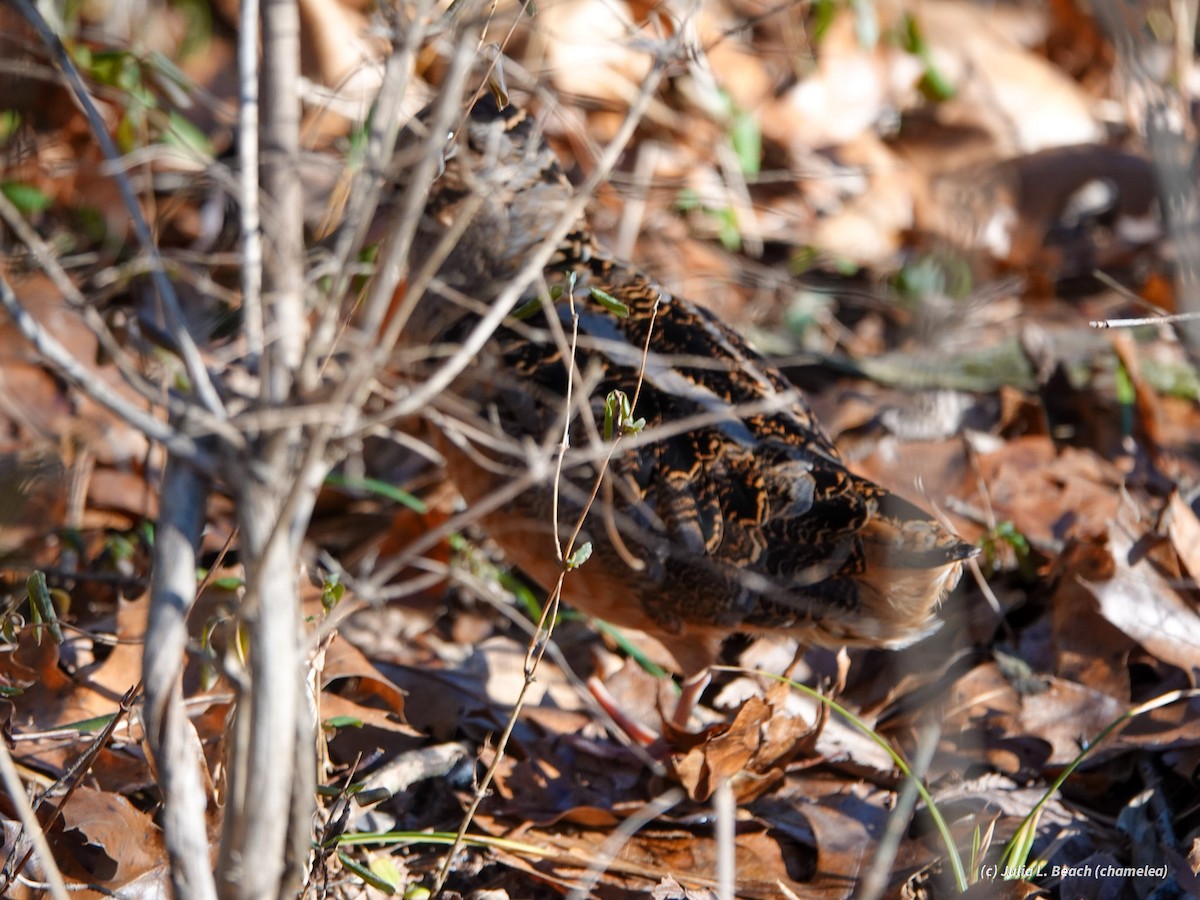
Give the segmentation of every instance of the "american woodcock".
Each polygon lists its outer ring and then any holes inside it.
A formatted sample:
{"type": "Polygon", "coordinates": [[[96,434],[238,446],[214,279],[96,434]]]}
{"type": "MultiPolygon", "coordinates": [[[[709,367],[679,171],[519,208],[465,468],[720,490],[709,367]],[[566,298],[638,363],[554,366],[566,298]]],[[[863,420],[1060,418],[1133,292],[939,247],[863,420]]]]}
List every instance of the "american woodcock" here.
{"type": "MultiPolygon", "coordinates": [[[[667,293],[648,277],[604,253],[581,218],[563,241],[519,309],[493,336],[453,392],[474,416],[443,416],[443,447],[451,476],[470,507],[489,509],[489,497],[511,497],[482,516],[483,526],[514,563],[548,589],[562,570],[553,536],[556,522],[563,543],[592,493],[614,439],[604,435],[605,403],[618,390],[633,404],[631,420],[645,419],[640,432],[625,428],[579,538],[592,543],[592,558],[566,577],[563,597],[571,605],[616,625],[641,630],[659,639],[674,656],[686,680],[674,724],[684,727],[725,637],[735,632],[786,632],[818,646],[901,647],[934,630],[934,609],[959,580],[963,563],[976,552],[915,505],[848,470],[797,390],[732,330],[705,310],[667,293]],[[571,443],[560,478],[546,461],[567,426],[571,443]],[[573,314],[577,316],[577,342],[571,374],[573,314]]],[[[422,218],[412,258],[420,263],[452,240],[431,295],[421,299],[408,329],[410,346],[455,348],[551,231],[574,196],[572,187],[530,115],[484,96],[451,142],[422,218]]]]}

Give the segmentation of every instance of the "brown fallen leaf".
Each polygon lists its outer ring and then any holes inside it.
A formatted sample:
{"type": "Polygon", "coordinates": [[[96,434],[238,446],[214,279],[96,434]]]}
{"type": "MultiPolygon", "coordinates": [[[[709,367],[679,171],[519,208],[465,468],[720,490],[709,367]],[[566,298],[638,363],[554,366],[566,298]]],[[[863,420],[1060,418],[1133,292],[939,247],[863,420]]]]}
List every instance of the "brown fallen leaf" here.
{"type": "Polygon", "coordinates": [[[341,702],[331,701],[334,707],[343,711],[355,709],[381,728],[386,721],[388,730],[416,737],[422,733],[407,724],[404,717],[405,699],[404,692],[382,673],[356,648],[348,641],[336,636],[327,649],[322,674],[322,698],[332,698],[332,687],[338,684],[341,702]],[[367,708],[375,709],[375,714],[368,714],[367,708]]]}
{"type": "Polygon", "coordinates": [[[1177,489],[1172,492],[1164,516],[1167,522],[1168,533],[1181,563],[1194,582],[1200,581],[1200,520],[1193,509],[1185,502],[1177,489]]]}
{"type": "Polygon", "coordinates": [[[1115,565],[1114,576],[1105,580],[1083,582],[1099,603],[1099,611],[1106,619],[1155,656],[1189,673],[1200,658],[1200,611],[1180,580],[1165,577],[1160,568],[1147,560],[1131,563],[1130,557],[1139,536],[1114,521],[1108,529],[1109,545],[1115,565]]]}
{"type": "Polygon", "coordinates": [[[670,767],[692,799],[701,802],[709,799],[721,781],[728,781],[739,803],[747,803],[767,792],[784,774],[784,766],[804,754],[813,754],[827,714],[825,706],[813,725],[784,713],[789,687],[778,683],[771,686],[762,698],[752,697],[739,709],[732,722],[707,729],[699,735],[676,733],[668,726],[668,736],[675,745],[688,748],[671,758],[670,767]]]}
{"type": "Polygon", "coordinates": [[[61,824],[52,828],[49,835],[55,850],[55,855],[64,873],[81,881],[115,889],[163,865],[166,857],[159,830],[148,815],[135,807],[122,795],[79,786],[63,807],[61,824]]]}

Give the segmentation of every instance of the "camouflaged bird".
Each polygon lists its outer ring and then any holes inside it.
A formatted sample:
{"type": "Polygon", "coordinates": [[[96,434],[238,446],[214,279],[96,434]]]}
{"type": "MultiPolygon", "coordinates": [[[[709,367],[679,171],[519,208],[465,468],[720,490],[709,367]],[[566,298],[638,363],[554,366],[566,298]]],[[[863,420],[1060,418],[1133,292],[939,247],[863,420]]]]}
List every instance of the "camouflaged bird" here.
{"type": "MultiPolygon", "coordinates": [[[[725,637],[735,632],[785,632],[821,646],[901,647],[934,630],[933,610],[959,580],[963,563],[976,552],[911,503],[848,471],[796,388],[710,312],[668,294],[648,277],[606,255],[581,220],[561,243],[518,316],[508,318],[455,389],[479,415],[473,424],[446,427],[442,444],[451,477],[469,505],[487,508],[487,497],[529,473],[529,441],[549,449],[561,441],[571,385],[570,450],[559,489],[558,521],[563,541],[586,504],[605,453],[605,401],[617,390],[635,403],[631,418],[645,420],[641,432],[622,436],[579,541],[591,541],[593,556],[565,579],[564,600],[593,616],[656,636],[674,656],[686,679],[675,725],[684,727],[725,637]],[[568,379],[572,310],[578,315],[575,377],[568,379]]],[[[446,248],[448,230],[462,229],[439,268],[440,288],[421,300],[408,332],[416,343],[457,345],[547,236],[573,197],[572,187],[534,121],[519,108],[502,109],[485,95],[454,137],[428,201],[412,255],[417,261],[446,248]]],[[[547,589],[562,571],[555,552],[553,467],[483,518],[483,526],[513,562],[547,589]]]]}

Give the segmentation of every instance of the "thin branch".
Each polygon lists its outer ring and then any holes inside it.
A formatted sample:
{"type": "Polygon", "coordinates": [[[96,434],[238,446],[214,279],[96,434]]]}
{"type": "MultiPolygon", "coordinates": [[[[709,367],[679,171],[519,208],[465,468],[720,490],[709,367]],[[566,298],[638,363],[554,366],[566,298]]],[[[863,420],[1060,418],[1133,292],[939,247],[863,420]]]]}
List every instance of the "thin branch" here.
{"type": "Polygon", "coordinates": [[[401,104],[414,67],[417,54],[426,34],[433,5],[429,0],[423,0],[404,30],[404,41],[388,56],[379,93],[375,101],[367,139],[367,151],[362,169],[354,173],[348,189],[349,201],[342,220],[348,226],[340,232],[333,253],[337,275],[328,303],[316,328],[302,367],[303,379],[314,381],[319,357],[330,352],[337,323],[342,311],[340,300],[346,292],[354,272],[348,261],[361,249],[377,210],[382,192],[386,184],[387,164],[394,153],[399,130],[401,104]]]}
{"type": "MultiPolygon", "coordinates": [[[[473,43],[463,38],[459,43],[437,103],[429,122],[430,133],[423,144],[421,156],[412,172],[397,213],[389,224],[389,235],[381,250],[379,264],[365,301],[360,328],[369,337],[379,333],[404,274],[410,267],[409,254],[429,193],[443,163],[444,139],[455,116],[474,54],[473,43]]],[[[390,351],[392,342],[380,341],[374,357],[365,353],[359,371],[373,369],[390,351]]],[[[397,324],[403,325],[418,296],[411,290],[392,318],[389,330],[397,324]]]]}
{"type": "Polygon", "coordinates": [[[1151,325],[1161,325],[1200,320],[1200,312],[1190,312],[1188,313],[1170,314],[1146,317],[1093,320],[1089,320],[1089,326],[1096,329],[1123,328],[1130,328],[1151,325]]]}
{"type": "Polygon", "coordinates": [[[265,319],[262,304],[263,253],[259,201],[259,87],[258,83],[259,23],[259,0],[242,0],[239,13],[238,58],[239,99],[238,128],[240,226],[243,257],[241,267],[242,304],[247,362],[250,371],[256,371],[264,348],[265,319]]]}
{"type": "MultiPolygon", "coordinates": [[[[521,473],[481,500],[472,504],[471,508],[450,518],[440,526],[425,532],[372,574],[371,584],[381,585],[448,536],[509,502],[524,491],[537,484],[549,474],[549,450],[543,449],[542,455],[537,457],[527,455],[521,464],[521,473]]],[[[684,417],[622,438],[621,447],[628,452],[687,432],[758,415],[767,415],[787,408],[797,402],[798,391],[789,391],[753,402],[684,417]]],[[[610,444],[595,443],[585,447],[572,449],[563,468],[568,471],[579,466],[599,464],[611,455],[612,449],[610,444]]],[[[492,448],[496,447],[496,435],[486,436],[492,448]]],[[[442,418],[428,410],[429,418],[442,418]]]]}
{"type": "Polygon", "coordinates": [[[22,333],[44,359],[50,363],[64,379],[102,406],[151,439],[162,444],[170,451],[208,473],[216,471],[215,461],[195,439],[134,405],[117,393],[76,360],[72,354],[40,325],[24,307],[15,295],[6,279],[0,274],[0,305],[6,310],[22,333]]]}
{"type": "Polygon", "coordinates": [[[163,501],[157,525],[153,553],[151,599],[143,655],[146,733],[152,749],[163,798],[164,837],[175,894],[181,900],[215,900],[216,888],[209,862],[209,847],[205,824],[206,796],[199,774],[205,762],[198,738],[183,705],[181,678],[188,637],[187,618],[196,599],[196,554],[205,520],[208,480],[179,458],[168,458],[161,491],[163,501]]]}
{"type": "MultiPolygon", "coordinates": [[[[101,751],[109,746],[116,729],[126,720],[136,700],[141,694],[141,682],[139,681],[128,689],[121,697],[118,708],[99,732],[92,736],[81,754],[75,758],[54,784],[40,795],[30,808],[35,816],[43,806],[51,802],[48,798],[55,794],[49,814],[38,819],[42,831],[52,828],[62,818],[64,809],[95,763],[101,751]],[[57,788],[65,786],[61,793],[57,788]]],[[[33,851],[31,846],[13,870],[19,878],[33,851]]]]}
{"type": "Polygon", "coordinates": [[[589,865],[588,878],[568,893],[566,900],[586,900],[594,895],[593,891],[604,873],[610,871],[620,852],[638,831],[684,801],[687,796],[681,788],[673,787],[659,795],[632,814],[623,819],[617,827],[612,830],[599,849],[593,864],[589,865]]]}
{"type": "Polygon", "coordinates": [[[236,447],[243,443],[241,433],[204,410],[186,402],[154,385],[132,366],[103,318],[95,308],[95,304],[86,300],[57,259],[54,252],[29,224],[10,200],[0,192],[0,216],[32,254],[45,274],[73,308],[79,313],[130,388],[152,404],[164,403],[172,415],[181,417],[186,415],[206,430],[220,435],[236,447]]]}
{"type": "Polygon", "coordinates": [[[496,744],[494,759],[478,785],[470,805],[464,815],[454,842],[447,851],[435,880],[432,892],[435,896],[439,895],[447,879],[454,860],[465,841],[466,835],[481,804],[488,795],[489,787],[504,757],[506,747],[518,721],[528,693],[534,682],[536,672],[550,642],[560,606],[562,588],[567,571],[564,567],[560,572],[555,586],[550,594],[527,650],[524,665],[524,679],[504,729],[496,744]]]}
{"type": "MultiPolygon", "coordinates": [[[[579,316],[575,304],[573,279],[568,292],[572,330],[568,352],[564,357],[567,362],[567,381],[563,404],[564,410],[562,435],[557,456],[554,480],[555,484],[561,484],[564,460],[570,448],[570,427],[572,419],[571,411],[576,372],[578,371],[577,355],[579,316]]],[[[552,492],[551,524],[556,558],[561,567],[565,560],[561,541],[559,508],[560,504],[560,491],[556,490],[552,492]]],[[[552,302],[547,296],[543,300],[543,306],[551,306],[552,302]]],[[[547,317],[554,315],[554,311],[548,308],[547,317]]],[[[572,535],[571,544],[576,536],[572,535]]]]}
{"type": "Polygon", "coordinates": [[[737,802],[728,777],[719,777],[713,797],[714,807],[714,829],[717,852],[717,874],[718,886],[716,892],[719,900],[735,900],[736,876],[736,828],[737,802]]]}
{"type": "MultiPolygon", "coordinates": [[[[509,716],[506,726],[496,745],[495,757],[482,779],[462,820],[454,843],[448,851],[436,878],[433,893],[439,894],[447,878],[454,859],[463,842],[473,820],[504,757],[507,745],[524,705],[527,694],[552,638],[566,578],[579,564],[574,562],[576,543],[608,473],[609,467],[625,433],[624,422],[619,422],[607,456],[596,472],[590,496],[578,514],[576,522],[564,549],[558,531],[559,495],[563,487],[562,462],[568,450],[572,400],[571,393],[578,364],[576,357],[578,333],[578,318],[572,294],[570,312],[573,324],[569,355],[566,359],[568,375],[568,388],[563,402],[565,423],[553,484],[553,524],[554,548],[559,566],[559,574],[545,606],[527,650],[524,667],[524,680],[509,716]]],[[[641,392],[653,329],[658,307],[657,302],[649,326],[634,392],[633,409],[641,392]]]]}
{"type": "Polygon", "coordinates": [[[664,58],[660,55],[655,60],[633,105],[613,139],[605,148],[595,168],[566,207],[546,238],[501,292],[488,312],[464,339],[458,351],[423,384],[397,405],[400,416],[412,414],[426,407],[431,400],[447,388],[467,367],[503,321],[512,311],[526,290],[543,272],[565,237],[576,225],[590,199],[602,181],[606,178],[632,136],[665,72],[664,58]]]}
{"type": "MultiPolygon", "coordinates": [[[[198,349],[186,327],[178,299],[162,265],[162,259],[128,178],[123,172],[118,171],[112,176],[130,215],[131,224],[139,244],[155,263],[150,274],[162,301],[167,323],[194,388],[202,404],[218,419],[226,418],[225,409],[205,367],[198,349]]],[[[116,162],[121,156],[79,72],[66,48],[30,0],[14,0],[14,4],[48,48],[82,108],[102,152],[109,161],[116,162]]]]}
{"type": "MultiPolygon", "coordinates": [[[[300,652],[302,620],[297,579],[297,555],[321,478],[316,466],[297,463],[314,460],[308,433],[291,429],[252,441],[253,455],[263,463],[260,473],[239,473],[234,479],[246,585],[240,613],[249,633],[249,676],[238,698],[238,727],[231,745],[230,781],[218,859],[217,886],[222,897],[247,898],[295,896],[302,882],[311,835],[315,788],[315,722],[303,704],[304,661],[300,652]]],[[[264,308],[265,342],[260,363],[259,404],[270,407],[284,406],[293,400],[308,322],[304,312],[303,196],[296,172],[300,154],[299,13],[296,0],[266,0],[261,7],[262,46],[261,85],[263,114],[260,129],[264,196],[271,203],[265,223],[264,308]]]]}
{"type": "Polygon", "coordinates": [[[0,777],[5,787],[10,802],[16,807],[16,811],[27,835],[42,864],[51,895],[57,900],[67,900],[67,891],[62,875],[57,866],[41,826],[36,817],[5,741],[0,740],[0,777]]]}
{"type": "Polygon", "coordinates": [[[264,261],[264,286],[267,292],[263,309],[264,325],[270,331],[262,358],[260,398],[265,405],[280,405],[290,397],[302,359],[308,324],[304,309],[305,279],[304,275],[303,190],[297,174],[300,162],[300,82],[299,12],[296,0],[267,0],[262,8],[263,56],[261,79],[262,102],[265,114],[260,124],[264,192],[267,199],[269,217],[263,224],[268,245],[264,261]]]}

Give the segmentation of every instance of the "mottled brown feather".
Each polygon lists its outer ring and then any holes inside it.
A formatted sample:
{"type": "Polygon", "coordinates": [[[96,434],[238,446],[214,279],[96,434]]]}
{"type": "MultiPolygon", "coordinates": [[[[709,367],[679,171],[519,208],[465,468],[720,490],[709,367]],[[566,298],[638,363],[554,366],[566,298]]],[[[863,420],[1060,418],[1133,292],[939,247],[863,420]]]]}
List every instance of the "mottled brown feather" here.
{"type": "MultiPolygon", "coordinates": [[[[649,278],[605,254],[582,221],[560,246],[544,277],[546,285],[563,291],[553,306],[564,332],[571,333],[571,309],[578,315],[575,391],[588,384],[587,400],[571,410],[571,445],[587,457],[610,390],[639,396],[633,416],[646,419],[644,438],[626,440],[610,461],[607,486],[582,535],[593,544],[593,558],[567,578],[567,602],[615,624],[643,630],[662,640],[689,676],[713,663],[723,637],[735,631],[787,631],[818,645],[903,646],[932,630],[934,609],[959,580],[963,562],[976,552],[920,509],[849,471],[795,388],[714,315],[667,293],[649,278]],[[617,298],[630,312],[622,318],[597,299],[594,289],[617,298]],[[639,372],[648,337],[649,349],[639,393],[639,372]]],[[[438,274],[452,292],[424,298],[409,331],[413,343],[456,342],[478,321],[476,315],[448,298],[456,291],[483,303],[491,302],[547,234],[572,197],[572,188],[530,117],[518,110],[500,111],[487,96],[473,110],[429,199],[414,254],[430,253],[472,191],[483,203],[438,274]]],[[[502,328],[456,387],[502,435],[550,446],[562,432],[568,364],[541,309],[502,328]]],[[[550,475],[483,519],[484,526],[513,562],[545,587],[553,583],[559,572],[552,531],[550,475]]],[[[496,449],[503,444],[451,435],[442,443],[451,476],[469,504],[478,503],[503,483],[506,465],[514,476],[522,471],[521,460],[496,449]]],[[[590,493],[597,466],[571,457],[564,473],[560,514],[564,536],[590,493]]]]}

